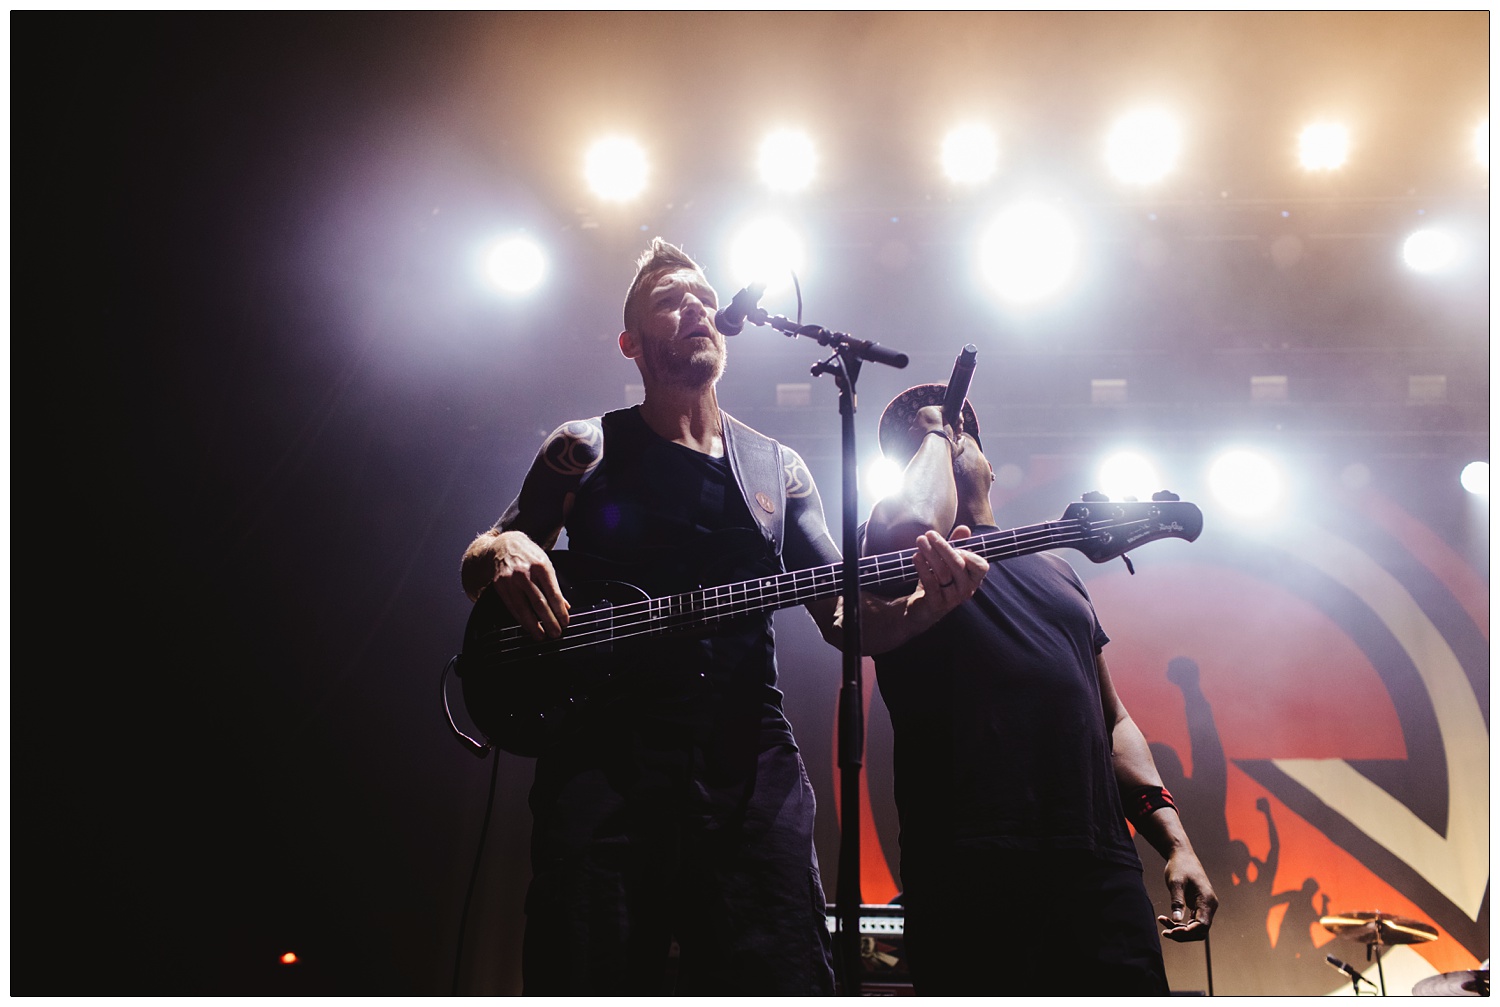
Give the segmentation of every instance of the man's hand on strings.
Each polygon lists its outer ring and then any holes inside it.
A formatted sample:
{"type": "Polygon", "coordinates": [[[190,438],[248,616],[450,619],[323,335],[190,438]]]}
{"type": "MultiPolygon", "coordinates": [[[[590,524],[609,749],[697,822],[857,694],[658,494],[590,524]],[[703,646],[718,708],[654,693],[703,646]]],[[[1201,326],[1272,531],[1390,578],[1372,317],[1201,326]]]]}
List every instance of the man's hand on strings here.
{"type": "Polygon", "coordinates": [[[474,601],[486,587],[494,590],[521,627],[536,640],[560,637],[568,622],[570,605],[563,596],[551,559],[533,540],[521,531],[482,534],[471,545],[463,558],[462,579],[466,593],[474,601]]]}
{"type": "MultiPolygon", "coordinates": [[[[935,623],[974,595],[989,569],[989,562],[975,553],[955,547],[936,532],[928,531],[917,537],[914,560],[920,584],[921,597],[913,597],[913,606],[923,606],[923,622],[935,623]]],[[[952,531],[951,540],[956,542],[968,538],[972,532],[967,526],[959,525],[952,531]]]]}

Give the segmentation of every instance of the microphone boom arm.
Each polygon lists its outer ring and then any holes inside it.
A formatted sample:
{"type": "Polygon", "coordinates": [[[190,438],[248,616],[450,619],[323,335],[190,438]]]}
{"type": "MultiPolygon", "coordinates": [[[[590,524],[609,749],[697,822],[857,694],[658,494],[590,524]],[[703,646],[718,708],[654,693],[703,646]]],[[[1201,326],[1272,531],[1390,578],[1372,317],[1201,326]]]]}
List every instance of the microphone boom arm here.
{"type": "Polygon", "coordinates": [[[746,314],[746,321],[775,328],[792,338],[804,337],[813,339],[825,347],[829,347],[858,359],[880,363],[900,369],[906,367],[909,361],[908,355],[875,342],[861,340],[844,333],[830,331],[818,325],[801,325],[781,315],[769,315],[765,309],[757,307],[746,314]]]}

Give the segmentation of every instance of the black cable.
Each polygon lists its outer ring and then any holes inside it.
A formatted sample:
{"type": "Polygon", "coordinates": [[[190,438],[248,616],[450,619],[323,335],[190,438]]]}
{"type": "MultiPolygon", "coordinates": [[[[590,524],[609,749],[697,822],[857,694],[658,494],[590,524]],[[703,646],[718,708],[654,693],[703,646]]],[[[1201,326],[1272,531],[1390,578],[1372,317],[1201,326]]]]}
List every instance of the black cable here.
{"type": "Polygon", "coordinates": [[[492,771],[489,794],[481,830],[478,847],[470,879],[467,888],[458,932],[451,995],[457,996],[467,920],[482,860],[485,842],[488,832],[497,787],[498,771],[501,760],[496,754],[492,771]]]}

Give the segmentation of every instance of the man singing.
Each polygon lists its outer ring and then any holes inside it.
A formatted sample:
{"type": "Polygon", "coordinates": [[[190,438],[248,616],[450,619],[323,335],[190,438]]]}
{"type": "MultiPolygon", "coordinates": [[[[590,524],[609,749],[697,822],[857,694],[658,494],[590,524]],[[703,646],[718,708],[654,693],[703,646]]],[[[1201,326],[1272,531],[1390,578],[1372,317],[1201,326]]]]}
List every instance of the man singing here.
{"type": "MultiPolygon", "coordinates": [[[[1157,920],[1170,940],[1200,940],[1206,935],[1218,902],[1153,763],[1146,741],[1116,693],[1101,649],[1108,643],[1082,582],[1065,559],[1043,552],[992,563],[978,593],[932,629],[876,659],[878,685],[892,718],[907,958],[916,994],[1168,994],[1160,946],[1126,816],[1164,858],[1172,913],[1157,920]]],[[[879,424],[884,455],[906,466],[902,490],[877,502],[864,532],[862,551],[868,555],[910,546],[913,539],[940,531],[958,542],[972,532],[997,531],[988,495],[996,476],[980,448],[978,419],[966,401],[956,427],[944,428],[944,384],[908,388],[887,407],[879,424]]]]}
{"type": "MultiPolygon", "coordinates": [[[[764,613],[718,625],[709,636],[663,636],[619,659],[611,702],[585,710],[560,740],[539,755],[530,801],[535,819],[523,965],[525,994],[629,993],[633,994],[806,995],[832,992],[829,937],[813,839],[814,796],[780,701],[770,616],[764,613]],[[674,988],[668,961],[672,941],[681,949],[674,988]]],[[[676,247],[657,238],[641,259],[625,300],[621,352],[639,368],[646,394],[640,406],[562,425],[546,439],[516,498],[493,528],[477,537],[463,557],[462,581],[471,600],[493,589],[522,627],[538,639],[561,637],[569,625],[569,607],[547,553],[566,527],[570,549],[619,563],[653,594],[837,562],[813,478],[796,452],[749,429],[719,409],[715,388],[725,366],[725,341],[713,322],[718,299],[700,267],[676,247]]],[[[862,601],[861,629],[866,652],[889,648],[927,629],[971,595],[988,567],[980,557],[954,549],[936,531],[915,537],[921,585],[909,596],[890,602],[862,601]]],[[[826,599],[806,606],[827,641],[841,643],[840,599],[826,599]]]]}

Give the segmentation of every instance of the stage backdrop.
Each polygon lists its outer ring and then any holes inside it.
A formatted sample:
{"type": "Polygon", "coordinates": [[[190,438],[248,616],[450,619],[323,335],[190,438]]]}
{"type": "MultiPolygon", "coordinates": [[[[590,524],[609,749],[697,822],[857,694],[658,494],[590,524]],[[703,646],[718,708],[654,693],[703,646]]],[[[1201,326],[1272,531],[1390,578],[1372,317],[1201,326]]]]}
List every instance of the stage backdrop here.
{"type": "MultiPolygon", "coordinates": [[[[1111,642],[1106,652],[1119,691],[1148,740],[1221,901],[1210,943],[1165,948],[1172,988],[1226,994],[1347,994],[1350,984],[1323,960],[1330,953],[1379,980],[1365,946],[1319,925],[1324,914],[1380,911],[1435,925],[1436,941],[1388,950],[1380,963],[1389,992],[1405,994],[1425,976],[1473,968],[1488,958],[1488,600],[1483,559],[1487,551],[1485,505],[1459,490],[1448,463],[1414,460],[1362,465],[1313,460],[1279,519],[1250,524],[1203,500],[1206,528],[1197,542],[1154,542],[1133,553],[1134,575],[1120,559],[1098,567],[1076,552],[1065,552],[1088,586],[1111,642]]],[[[838,656],[818,641],[805,614],[790,611],[777,616],[788,705],[819,794],[819,849],[829,901],[835,900],[838,796],[835,741],[838,656]]],[[[898,831],[891,791],[891,727],[866,660],[868,723],[862,833],[863,902],[885,903],[900,890],[898,831]]],[[[1087,479],[1071,461],[1031,457],[995,463],[1012,489],[996,489],[997,519],[1004,528],[1057,518],[1087,479]]],[[[1167,909],[1161,858],[1138,838],[1147,884],[1160,913],[1167,909]]],[[[996,960],[1004,959],[1008,933],[1029,921],[994,918],[996,960]]]]}

